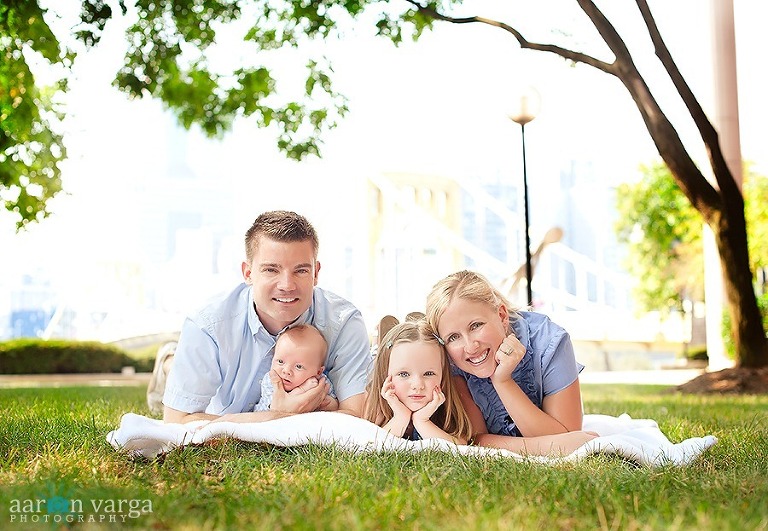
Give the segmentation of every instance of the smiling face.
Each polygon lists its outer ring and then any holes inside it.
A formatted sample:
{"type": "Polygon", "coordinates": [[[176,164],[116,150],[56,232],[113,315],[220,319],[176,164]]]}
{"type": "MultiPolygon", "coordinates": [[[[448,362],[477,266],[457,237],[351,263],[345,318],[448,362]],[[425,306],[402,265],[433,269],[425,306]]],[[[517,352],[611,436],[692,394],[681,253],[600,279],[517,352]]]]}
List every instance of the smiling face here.
{"type": "Polygon", "coordinates": [[[444,340],[446,349],[450,358],[455,365],[466,372],[482,378],[489,378],[496,370],[495,354],[507,334],[508,312],[503,304],[496,309],[488,303],[472,301],[455,297],[448,305],[439,320],[438,329],[440,337],[444,340]]]}
{"type": "Polygon", "coordinates": [[[312,241],[279,242],[262,235],[255,244],[255,248],[251,261],[242,263],[242,270],[245,281],[253,286],[253,298],[258,316],[265,328],[274,335],[293,322],[308,309],[312,301],[313,289],[317,282],[320,265],[315,258],[315,249],[312,241]]]}
{"type": "Polygon", "coordinates": [[[271,367],[282,380],[284,389],[288,392],[302,384],[311,377],[319,377],[323,372],[327,349],[325,341],[320,333],[315,329],[295,329],[291,328],[282,334],[277,341],[271,367]]]}
{"type": "Polygon", "coordinates": [[[392,376],[395,394],[400,401],[411,411],[416,411],[422,408],[432,400],[433,389],[440,387],[443,373],[442,364],[443,355],[440,346],[436,343],[414,342],[401,341],[395,344],[391,350],[388,374],[392,376]]]}

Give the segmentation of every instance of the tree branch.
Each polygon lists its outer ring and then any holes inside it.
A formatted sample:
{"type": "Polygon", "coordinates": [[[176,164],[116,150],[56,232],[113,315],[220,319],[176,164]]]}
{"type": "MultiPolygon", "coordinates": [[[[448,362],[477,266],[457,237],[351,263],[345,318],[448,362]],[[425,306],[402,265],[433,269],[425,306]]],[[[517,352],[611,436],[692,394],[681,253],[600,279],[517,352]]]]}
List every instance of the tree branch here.
{"type": "Polygon", "coordinates": [[[723,155],[719,141],[719,135],[709,120],[690,87],[681,74],[669,51],[659,31],[646,0],[636,0],[637,4],[654,46],[656,55],[667,72],[699,131],[708,153],[715,177],[722,192],[728,197],[735,191],[740,194],[723,155]]]}
{"type": "Polygon", "coordinates": [[[583,63],[609,74],[616,75],[613,64],[599,60],[589,55],[551,44],[538,43],[529,41],[516,29],[502,22],[478,16],[468,17],[453,17],[443,14],[428,6],[424,6],[415,0],[405,0],[420,12],[434,19],[455,24],[463,24],[478,23],[500,28],[513,35],[523,49],[528,49],[552,53],[571,61],[583,63]]]}
{"type": "Polygon", "coordinates": [[[616,74],[628,90],[640,111],[647,128],[662,158],[672,172],[687,197],[708,223],[712,223],[722,208],[721,197],[703,175],[687,151],[674,127],[661,109],[644,79],[637,69],[623,40],[610,22],[591,0],[577,0],[581,8],[590,19],[601,36],[616,57],[616,74]]]}
{"type": "MultiPolygon", "coordinates": [[[[625,43],[612,24],[591,0],[576,0],[615,57],[611,64],[588,55],[555,45],[528,41],[518,30],[502,22],[477,16],[469,17],[452,17],[439,12],[431,6],[424,6],[416,0],[406,0],[419,12],[433,19],[456,24],[478,23],[500,28],[513,35],[522,48],[552,53],[571,61],[586,64],[620,79],[631,95],[662,158],[676,178],[686,196],[709,224],[713,223],[722,207],[722,198],[701,172],[687,151],[674,127],[662,110],[644,79],[639,72],[625,43]]],[[[711,128],[712,133],[706,137],[705,142],[711,155],[722,157],[715,131],[711,128]],[[711,143],[714,139],[715,150],[711,149],[711,143]]],[[[685,102],[696,101],[691,92],[690,97],[683,96],[685,102]]],[[[643,15],[646,25],[653,21],[648,12],[648,19],[643,15]]],[[[673,62],[670,68],[682,79],[673,62]]],[[[696,121],[698,115],[688,108],[696,121]]],[[[713,168],[717,168],[717,161],[712,159],[713,168]]],[[[637,0],[638,4],[644,4],[644,0],[637,0]]]]}

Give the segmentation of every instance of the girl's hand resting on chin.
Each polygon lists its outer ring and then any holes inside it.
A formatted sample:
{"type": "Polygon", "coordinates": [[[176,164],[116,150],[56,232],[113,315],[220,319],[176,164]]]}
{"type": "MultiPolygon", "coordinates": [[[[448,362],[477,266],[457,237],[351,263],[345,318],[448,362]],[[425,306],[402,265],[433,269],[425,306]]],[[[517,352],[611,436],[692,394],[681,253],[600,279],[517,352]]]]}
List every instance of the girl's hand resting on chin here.
{"type": "Polygon", "coordinates": [[[381,395],[393,410],[393,418],[406,418],[410,420],[411,416],[411,412],[398,398],[395,393],[395,387],[392,380],[392,375],[388,375],[384,381],[381,390],[381,395]]]}
{"type": "Polygon", "coordinates": [[[413,412],[412,417],[414,423],[422,421],[428,421],[435,412],[445,401],[445,396],[440,387],[436,386],[433,390],[431,400],[427,404],[417,411],[413,412]]]}

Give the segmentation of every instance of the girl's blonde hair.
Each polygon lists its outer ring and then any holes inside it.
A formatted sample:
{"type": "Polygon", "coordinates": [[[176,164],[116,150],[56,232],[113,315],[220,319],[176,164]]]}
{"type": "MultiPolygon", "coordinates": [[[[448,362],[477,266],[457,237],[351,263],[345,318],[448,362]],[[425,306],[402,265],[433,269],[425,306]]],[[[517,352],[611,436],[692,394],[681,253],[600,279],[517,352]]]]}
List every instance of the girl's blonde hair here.
{"type": "Polygon", "coordinates": [[[435,345],[440,349],[441,357],[442,376],[440,385],[445,397],[445,401],[432,416],[432,422],[451,436],[470,441],[472,434],[471,423],[454,386],[447,355],[437,336],[424,320],[413,322],[407,321],[396,325],[379,341],[378,350],[373,366],[373,370],[366,387],[366,398],[364,418],[380,426],[385,425],[394,415],[390,406],[381,395],[381,390],[388,373],[392,348],[401,343],[421,342],[435,345]]]}
{"type": "Polygon", "coordinates": [[[440,319],[452,300],[457,298],[490,305],[496,310],[503,304],[509,313],[510,319],[518,317],[518,309],[512,306],[508,300],[481,274],[467,270],[463,270],[449,275],[435,284],[427,297],[426,306],[426,319],[430,327],[435,331],[439,330],[438,325],[440,319]]]}

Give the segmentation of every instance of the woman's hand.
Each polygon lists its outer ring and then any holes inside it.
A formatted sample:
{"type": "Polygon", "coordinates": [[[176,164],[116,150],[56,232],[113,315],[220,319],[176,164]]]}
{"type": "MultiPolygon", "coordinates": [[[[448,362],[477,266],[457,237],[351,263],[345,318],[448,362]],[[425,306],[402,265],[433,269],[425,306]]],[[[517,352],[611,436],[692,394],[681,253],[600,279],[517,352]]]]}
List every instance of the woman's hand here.
{"type": "Polygon", "coordinates": [[[512,373],[515,369],[526,353],[526,349],[514,334],[509,334],[502,342],[495,354],[495,359],[497,366],[494,373],[491,378],[493,384],[503,383],[512,380],[512,373]]]}
{"type": "Polygon", "coordinates": [[[415,426],[419,422],[428,421],[435,412],[445,401],[445,396],[440,387],[436,386],[433,390],[431,400],[419,410],[413,412],[412,417],[415,426]]]}
{"type": "Polygon", "coordinates": [[[411,412],[399,399],[396,395],[394,385],[390,374],[385,380],[380,391],[381,395],[389,405],[393,411],[393,418],[402,418],[410,420],[411,418],[411,412]]]}

